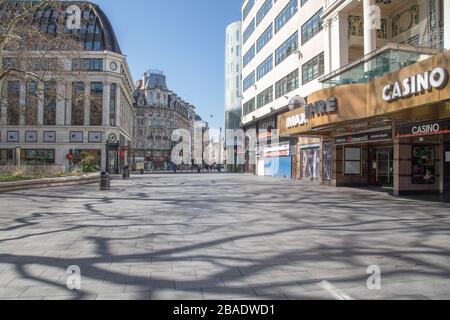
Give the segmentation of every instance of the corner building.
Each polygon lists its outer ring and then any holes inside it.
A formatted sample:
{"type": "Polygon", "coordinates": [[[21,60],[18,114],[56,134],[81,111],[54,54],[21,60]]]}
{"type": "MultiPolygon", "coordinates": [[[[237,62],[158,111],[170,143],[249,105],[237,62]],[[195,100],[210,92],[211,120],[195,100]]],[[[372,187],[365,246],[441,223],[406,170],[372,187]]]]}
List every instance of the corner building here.
{"type": "MultiPolygon", "coordinates": [[[[113,173],[119,173],[124,166],[128,164],[132,125],[132,96],[133,84],[126,57],[122,52],[112,26],[104,12],[94,3],[78,1],[74,2],[62,2],[61,8],[48,7],[36,13],[33,20],[39,30],[56,35],[65,25],[55,24],[55,17],[62,15],[66,19],[65,8],[72,4],[78,5],[81,10],[81,24],[79,29],[75,29],[70,32],[84,50],[66,53],[53,52],[49,55],[62,53],[61,61],[73,56],[77,57],[64,64],[67,79],[59,80],[51,70],[46,73],[44,81],[28,81],[11,77],[4,79],[4,93],[7,103],[1,106],[0,117],[0,165],[52,165],[69,168],[78,163],[82,152],[91,153],[98,161],[98,168],[113,173]],[[30,119],[27,115],[30,110],[35,110],[35,119],[30,119]],[[37,92],[42,96],[37,99],[28,99],[37,92]]],[[[9,61],[8,52],[5,52],[4,63],[9,61]]],[[[8,12],[4,7],[0,14],[7,16],[8,12]]],[[[36,52],[38,58],[40,53],[36,52]]]]}

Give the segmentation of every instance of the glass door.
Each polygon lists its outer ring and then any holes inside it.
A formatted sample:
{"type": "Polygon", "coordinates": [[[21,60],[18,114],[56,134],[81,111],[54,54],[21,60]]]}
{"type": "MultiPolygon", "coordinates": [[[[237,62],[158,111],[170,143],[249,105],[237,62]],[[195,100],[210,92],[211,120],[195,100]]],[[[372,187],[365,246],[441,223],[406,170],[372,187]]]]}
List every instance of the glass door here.
{"type": "Polygon", "coordinates": [[[376,161],[377,165],[376,172],[376,179],[377,185],[387,187],[393,187],[393,154],[392,150],[377,150],[376,155],[376,161]]]}
{"type": "Polygon", "coordinates": [[[107,150],[107,172],[111,174],[119,174],[119,161],[118,146],[112,145],[108,145],[107,150]]]}

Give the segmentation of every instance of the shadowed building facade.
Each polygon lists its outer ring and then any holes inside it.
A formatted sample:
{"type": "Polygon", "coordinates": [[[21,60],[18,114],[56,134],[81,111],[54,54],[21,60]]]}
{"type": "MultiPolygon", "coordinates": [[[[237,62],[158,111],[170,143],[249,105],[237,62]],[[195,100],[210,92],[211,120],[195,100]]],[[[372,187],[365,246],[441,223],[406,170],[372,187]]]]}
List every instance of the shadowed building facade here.
{"type": "MultiPolygon", "coordinates": [[[[194,136],[194,126],[196,119],[195,107],[191,104],[185,101],[167,87],[166,81],[166,77],[161,71],[155,70],[145,72],[142,79],[138,81],[134,94],[133,123],[133,166],[135,170],[154,171],[171,170],[171,156],[172,150],[176,143],[172,141],[172,133],[178,129],[183,129],[188,131],[191,135],[192,140],[194,136]]],[[[185,166],[190,167],[193,163],[186,163],[185,166]]]]}

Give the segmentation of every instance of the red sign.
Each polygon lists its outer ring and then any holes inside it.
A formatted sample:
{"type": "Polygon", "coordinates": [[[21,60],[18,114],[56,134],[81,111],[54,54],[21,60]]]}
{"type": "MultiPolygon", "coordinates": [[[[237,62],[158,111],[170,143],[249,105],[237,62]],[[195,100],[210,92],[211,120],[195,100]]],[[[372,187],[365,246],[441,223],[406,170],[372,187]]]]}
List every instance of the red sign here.
{"type": "Polygon", "coordinates": [[[288,150],[281,150],[277,151],[267,152],[265,154],[265,157],[269,158],[272,157],[288,157],[290,155],[290,151],[288,150]]]}
{"type": "Polygon", "coordinates": [[[73,154],[72,153],[68,153],[66,156],[66,159],[70,161],[73,159],[73,154]]]}

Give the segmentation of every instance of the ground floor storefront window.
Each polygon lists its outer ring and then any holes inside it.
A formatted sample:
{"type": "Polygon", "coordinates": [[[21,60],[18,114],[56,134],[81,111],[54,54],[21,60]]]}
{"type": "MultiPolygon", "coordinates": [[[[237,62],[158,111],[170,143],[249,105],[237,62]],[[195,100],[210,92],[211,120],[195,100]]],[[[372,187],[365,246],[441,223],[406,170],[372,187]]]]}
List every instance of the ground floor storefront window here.
{"type": "Polygon", "coordinates": [[[344,156],[344,174],[347,175],[361,175],[361,167],[362,155],[361,148],[359,147],[345,147],[344,156]]]}
{"type": "Polygon", "coordinates": [[[4,166],[7,165],[12,165],[14,164],[14,160],[13,149],[0,149],[0,165],[4,166]]]}
{"type": "Polygon", "coordinates": [[[436,148],[433,146],[413,146],[412,167],[412,184],[435,184],[436,180],[436,148]]]}
{"type": "Polygon", "coordinates": [[[20,155],[21,153],[21,163],[24,165],[54,165],[55,163],[55,150],[53,149],[22,149],[20,155]]]}

